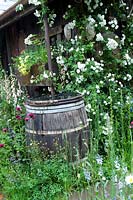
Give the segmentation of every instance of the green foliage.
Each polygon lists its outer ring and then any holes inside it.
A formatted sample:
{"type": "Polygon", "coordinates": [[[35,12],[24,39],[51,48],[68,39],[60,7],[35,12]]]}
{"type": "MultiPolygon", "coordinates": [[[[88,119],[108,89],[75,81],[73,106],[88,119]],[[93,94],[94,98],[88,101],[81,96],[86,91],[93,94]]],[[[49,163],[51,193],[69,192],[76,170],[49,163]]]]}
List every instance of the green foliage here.
{"type": "MultiPolygon", "coordinates": [[[[121,3],[115,2],[114,3],[97,1],[89,1],[85,0],[79,13],[76,7],[68,6],[68,12],[65,13],[65,18],[73,21],[69,23],[69,30],[74,33],[73,29],[77,30],[75,37],[64,41],[56,46],[53,50],[52,55],[54,60],[56,60],[59,68],[59,74],[54,79],[57,91],[77,92],[84,95],[88,117],[90,133],[90,143],[88,155],[81,163],[77,164],[68,163],[65,159],[64,154],[54,156],[50,158],[45,158],[36,145],[27,147],[25,143],[24,124],[25,111],[23,104],[25,98],[20,87],[12,75],[8,77],[4,74],[0,74],[0,113],[2,117],[0,120],[0,181],[1,190],[9,200],[40,200],[45,199],[50,200],[69,199],[70,194],[74,191],[82,192],[85,188],[88,193],[88,199],[101,199],[124,199],[122,200],[132,199],[133,195],[133,142],[132,138],[133,122],[132,76],[133,72],[132,46],[132,17],[131,10],[127,9],[127,5],[122,1],[121,3]],[[16,110],[17,105],[22,107],[16,110]]],[[[31,66],[35,61],[41,62],[40,54],[36,56],[33,52],[33,48],[30,55],[30,49],[20,55],[26,64],[25,72],[29,71],[31,66]],[[34,58],[28,63],[26,59],[30,59],[34,58]]],[[[31,42],[27,40],[27,46],[31,42]]],[[[46,12],[45,5],[43,12],[46,12]]]]}
{"type": "Polygon", "coordinates": [[[41,45],[37,46],[33,48],[24,50],[20,55],[14,58],[13,59],[14,67],[17,68],[22,75],[25,75],[29,73],[32,67],[32,66],[37,65],[39,65],[40,69],[43,68],[44,68],[44,66],[47,60],[47,56],[46,51],[43,46],[39,46],[41,45]]]}

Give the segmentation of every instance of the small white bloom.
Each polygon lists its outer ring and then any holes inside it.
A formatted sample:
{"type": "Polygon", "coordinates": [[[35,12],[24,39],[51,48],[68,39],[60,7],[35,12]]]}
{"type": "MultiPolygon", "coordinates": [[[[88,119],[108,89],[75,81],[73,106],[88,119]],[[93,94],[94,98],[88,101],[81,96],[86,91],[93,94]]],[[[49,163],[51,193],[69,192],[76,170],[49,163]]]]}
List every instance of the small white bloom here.
{"type": "Polygon", "coordinates": [[[118,170],[120,170],[120,164],[117,159],[115,162],[114,160],[115,168],[118,170]]]}
{"type": "Polygon", "coordinates": [[[104,100],[103,103],[106,105],[108,105],[107,101],[104,100]]]}
{"type": "Polygon", "coordinates": [[[58,56],[56,59],[57,64],[64,65],[64,60],[62,56],[58,56]]]}
{"type": "Polygon", "coordinates": [[[98,90],[100,88],[99,85],[96,85],[96,89],[98,90]]]}
{"type": "Polygon", "coordinates": [[[76,73],[77,71],[78,75],[80,73],[80,69],[77,69],[76,73]]]}
{"type": "Polygon", "coordinates": [[[22,11],[24,7],[23,8],[23,4],[18,4],[15,9],[16,9],[16,12],[21,11],[22,11]]]}
{"type": "Polygon", "coordinates": [[[44,71],[43,77],[46,79],[49,77],[47,73],[44,71]]]}
{"type": "Polygon", "coordinates": [[[31,34],[26,38],[24,39],[24,43],[27,45],[32,45],[31,37],[32,39],[33,35],[31,34]]]}
{"type": "Polygon", "coordinates": [[[106,179],[106,177],[102,177],[102,180],[105,181],[106,179]]]}
{"type": "Polygon", "coordinates": [[[89,181],[91,180],[91,176],[90,172],[85,169],[83,169],[83,172],[86,180],[89,181]]]}
{"type": "Polygon", "coordinates": [[[93,119],[89,118],[88,117],[87,122],[91,122],[92,120],[93,119]]]}
{"type": "Polygon", "coordinates": [[[100,2],[100,6],[103,6],[103,4],[104,3],[100,2]]]}
{"type": "Polygon", "coordinates": [[[34,14],[36,17],[40,17],[41,16],[38,10],[37,9],[34,13],[34,14]]]}
{"type": "Polygon", "coordinates": [[[95,22],[95,20],[96,19],[92,18],[91,14],[88,18],[89,25],[94,26],[95,22]]]}
{"type": "Polygon", "coordinates": [[[100,80],[100,84],[103,84],[105,82],[101,81],[100,80]]]}
{"type": "Polygon", "coordinates": [[[132,76],[129,74],[127,74],[127,79],[128,81],[132,80],[132,76]]]}
{"type": "Polygon", "coordinates": [[[99,171],[98,174],[99,176],[103,176],[103,172],[101,171],[99,171]]]}
{"type": "Polygon", "coordinates": [[[131,174],[125,177],[125,181],[127,185],[130,184],[132,184],[133,182],[133,175],[131,174]]]}

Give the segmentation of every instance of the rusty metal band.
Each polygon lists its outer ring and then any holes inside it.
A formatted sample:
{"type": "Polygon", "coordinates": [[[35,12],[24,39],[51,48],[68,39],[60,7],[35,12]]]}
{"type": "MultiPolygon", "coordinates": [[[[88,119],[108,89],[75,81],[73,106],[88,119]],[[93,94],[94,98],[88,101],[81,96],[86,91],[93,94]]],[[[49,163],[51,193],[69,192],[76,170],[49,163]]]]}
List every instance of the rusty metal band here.
{"type": "Polygon", "coordinates": [[[88,123],[82,126],[71,129],[56,131],[40,131],[42,130],[38,131],[40,130],[37,131],[29,129],[26,128],[25,130],[27,134],[28,133],[39,135],[52,135],[65,134],[74,132],[82,130],[83,128],[87,128],[88,127],[88,123]]]}

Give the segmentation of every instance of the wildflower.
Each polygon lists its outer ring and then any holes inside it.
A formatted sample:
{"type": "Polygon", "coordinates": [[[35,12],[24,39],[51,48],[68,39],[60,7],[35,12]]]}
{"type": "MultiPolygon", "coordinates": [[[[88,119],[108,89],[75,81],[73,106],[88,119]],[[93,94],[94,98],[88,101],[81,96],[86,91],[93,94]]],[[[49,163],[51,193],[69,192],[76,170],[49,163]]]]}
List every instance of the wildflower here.
{"type": "Polygon", "coordinates": [[[7,128],[3,128],[2,130],[3,132],[7,132],[9,130],[7,128]]]}
{"type": "Polygon", "coordinates": [[[90,182],[91,178],[90,172],[89,172],[85,169],[83,169],[83,172],[85,177],[88,182],[89,180],[90,182]]]}
{"type": "Polygon", "coordinates": [[[25,117],[25,121],[29,121],[31,119],[29,117],[25,117]]]}
{"type": "Polygon", "coordinates": [[[16,111],[22,111],[22,110],[21,106],[17,105],[16,107],[16,111]]]}
{"type": "Polygon", "coordinates": [[[103,159],[101,155],[100,157],[99,153],[96,157],[97,164],[102,165],[103,161],[103,159]]]}
{"type": "Polygon", "coordinates": [[[0,144],[0,148],[4,147],[6,145],[4,144],[0,144]]]}
{"type": "Polygon", "coordinates": [[[118,160],[115,160],[114,162],[116,170],[120,170],[120,162],[119,164],[118,160]]]}
{"type": "Polygon", "coordinates": [[[127,185],[130,184],[132,184],[133,182],[133,175],[131,174],[125,177],[125,181],[127,185]]]}
{"type": "Polygon", "coordinates": [[[17,120],[21,120],[21,116],[19,115],[17,115],[16,118],[17,120]]]}
{"type": "Polygon", "coordinates": [[[131,121],[129,128],[133,128],[133,121],[131,121]]]}
{"type": "Polygon", "coordinates": [[[33,113],[29,113],[28,112],[27,117],[29,117],[33,119],[35,118],[35,115],[33,113]]]}

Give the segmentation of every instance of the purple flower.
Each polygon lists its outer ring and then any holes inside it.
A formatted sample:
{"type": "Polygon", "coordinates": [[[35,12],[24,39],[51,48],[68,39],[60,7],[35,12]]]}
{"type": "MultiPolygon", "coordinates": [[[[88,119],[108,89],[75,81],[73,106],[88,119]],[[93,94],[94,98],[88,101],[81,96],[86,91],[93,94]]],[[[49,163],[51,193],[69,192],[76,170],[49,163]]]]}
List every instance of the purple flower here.
{"type": "Polygon", "coordinates": [[[16,118],[17,120],[21,120],[21,116],[19,115],[17,115],[16,118]]]}
{"type": "Polygon", "coordinates": [[[29,117],[33,119],[35,119],[35,115],[33,113],[29,113],[28,112],[27,117],[29,117]]]}
{"type": "Polygon", "coordinates": [[[9,130],[7,128],[3,128],[2,130],[3,132],[7,132],[9,130]]]}
{"type": "Polygon", "coordinates": [[[29,117],[25,117],[25,121],[29,121],[31,119],[29,117]]]}
{"type": "Polygon", "coordinates": [[[17,105],[19,106],[16,106],[16,111],[22,111],[22,110],[21,106],[17,105]]]}
{"type": "Polygon", "coordinates": [[[4,147],[6,145],[4,144],[0,144],[0,148],[4,147]]]}

